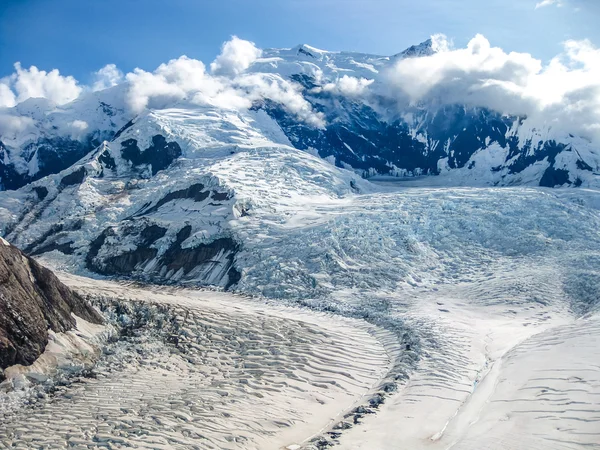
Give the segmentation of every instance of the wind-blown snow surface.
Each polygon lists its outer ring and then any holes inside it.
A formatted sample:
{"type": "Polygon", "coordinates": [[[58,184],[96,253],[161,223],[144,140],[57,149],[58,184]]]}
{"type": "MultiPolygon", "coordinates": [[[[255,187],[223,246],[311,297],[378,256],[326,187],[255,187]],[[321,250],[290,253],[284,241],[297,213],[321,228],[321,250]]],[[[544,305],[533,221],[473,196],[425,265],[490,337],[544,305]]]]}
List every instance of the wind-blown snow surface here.
{"type": "Polygon", "coordinates": [[[383,341],[391,341],[388,333],[359,320],[272,305],[263,305],[228,294],[168,289],[155,290],[66,276],[63,280],[74,288],[95,298],[104,297],[123,312],[125,320],[136,321],[134,309],[126,307],[132,300],[150,310],[163,309],[141,333],[131,332],[128,337],[108,347],[91,377],[82,378],[73,386],[14,414],[6,414],[0,424],[0,448],[102,448],[207,449],[274,449],[298,444],[341,420],[341,415],[363,400],[388,372],[392,361],[383,341]]]}
{"type": "MultiPolygon", "coordinates": [[[[0,196],[2,235],[55,267],[88,276],[95,272],[158,282],[210,284],[362,320],[393,333],[404,350],[392,360],[386,379],[400,383],[398,394],[391,396],[375,415],[360,419],[365,425],[327,436],[348,448],[388,448],[391,441],[412,448],[482,448],[481,436],[493,429],[496,448],[520,448],[525,439],[542,448],[592,448],[598,441],[598,356],[597,329],[600,258],[600,193],[590,189],[568,189],[456,187],[435,188],[388,182],[371,183],[320,158],[293,148],[275,121],[263,111],[234,112],[211,107],[184,104],[168,109],[147,111],[112,140],[66,170],[0,196]]],[[[290,444],[309,438],[318,430],[295,435],[290,444]]],[[[293,413],[277,409],[279,418],[293,413]]],[[[319,405],[310,406],[322,418],[319,405]]]]}

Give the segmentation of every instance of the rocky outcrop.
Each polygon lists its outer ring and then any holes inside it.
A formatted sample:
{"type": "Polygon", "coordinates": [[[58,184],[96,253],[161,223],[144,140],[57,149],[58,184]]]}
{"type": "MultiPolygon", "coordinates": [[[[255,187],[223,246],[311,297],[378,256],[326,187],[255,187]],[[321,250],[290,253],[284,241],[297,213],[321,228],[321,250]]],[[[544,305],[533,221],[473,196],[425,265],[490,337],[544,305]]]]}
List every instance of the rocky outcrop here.
{"type": "Polygon", "coordinates": [[[156,242],[164,236],[168,230],[154,224],[149,225],[143,220],[139,220],[131,225],[118,229],[108,228],[91,243],[86,259],[87,269],[104,275],[132,277],[155,283],[187,282],[194,281],[203,284],[222,286],[227,289],[239,282],[241,275],[234,266],[235,257],[239,250],[239,244],[230,237],[221,237],[210,242],[197,244],[192,247],[185,247],[181,244],[191,236],[192,226],[187,225],[180,229],[166,250],[160,253],[156,242]],[[128,243],[126,251],[118,250],[124,242],[128,243]]]}
{"type": "Polygon", "coordinates": [[[181,156],[182,152],[178,142],[167,142],[164,136],[160,135],[156,135],[152,137],[152,145],[143,151],[138,147],[138,143],[136,139],[130,139],[126,140],[121,143],[122,149],[121,154],[124,159],[132,163],[134,167],[139,167],[145,165],[151,166],[152,175],[156,175],[156,173],[169,167],[175,159],[181,156]]]}
{"type": "Polygon", "coordinates": [[[27,166],[36,166],[40,169],[34,173],[22,172],[24,164],[18,165],[6,161],[11,161],[10,151],[0,141],[0,190],[14,190],[19,188],[48,175],[58,173],[70,167],[101,144],[102,140],[111,138],[112,133],[106,132],[89,136],[81,141],[65,137],[43,138],[20,149],[27,162],[27,166]],[[32,159],[36,159],[33,165],[32,159]]]}
{"type": "Polygon", "coordinates": [[[58,333],[75,328],[76,323],[73,314],[92,323],[99,324],[103,322],[101,315],[81,297],[66,286],[49,270],[45,268],[0,237],[0,369],[17,364],[30,365],[42,354],[48,342],[48,329],[58,333]]]}

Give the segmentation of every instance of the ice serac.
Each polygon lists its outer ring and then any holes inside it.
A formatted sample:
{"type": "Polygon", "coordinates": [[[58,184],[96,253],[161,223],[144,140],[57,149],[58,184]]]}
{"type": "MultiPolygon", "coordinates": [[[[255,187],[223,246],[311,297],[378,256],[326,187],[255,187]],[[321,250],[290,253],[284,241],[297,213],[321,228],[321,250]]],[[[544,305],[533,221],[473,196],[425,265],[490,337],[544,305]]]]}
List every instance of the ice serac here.
{"type": "Polygon", "coordinates": [[[50,271],[4,240],[0,238],[0,370],[16,364],[27,365],[32,364],[44,350],[48,341],[48,329],[58,333],[70,330],[76,327],[75,315],[89,322],[97,324],[102,323],[102,317],[85,300],[66,286],[50,271]]]}

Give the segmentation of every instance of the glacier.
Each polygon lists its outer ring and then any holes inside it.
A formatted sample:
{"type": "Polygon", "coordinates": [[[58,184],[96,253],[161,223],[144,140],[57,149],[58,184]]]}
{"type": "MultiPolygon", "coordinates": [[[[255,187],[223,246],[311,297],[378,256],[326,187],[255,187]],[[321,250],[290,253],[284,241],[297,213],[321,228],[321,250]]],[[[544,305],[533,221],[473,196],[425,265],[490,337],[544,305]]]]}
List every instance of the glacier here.
{"type": "MultiPolygon", "coordinates": [[[[124,102],[127,84],[83,96],[71,104],[58,107],[35,101],[14,108],[35,124],[30,134],[1,135],[0,235],[55,270],[71,286],[103,305],[115,301],[167,305],[189,347],[181,350],[159,334],[137,334],[132,348],[116,343],[115,355],[145,354],[113,374],[108,368],[118,357],[100,360],[101,381],[89,382],[72,400],[79,412],[94,407],[95,398],[111,398],[127,418],[105,410],[107,432],[90,435],[85,421],[72,445],[97,445],[118,435],[116,445],[130,445],[129,414],[150,437],[139,445],[163,445],[167,448],[318,448],[387,449],[390,442],[408,448],[542,448],[594,448],[598,441],[600,329],[600,197],[597,184],[598,150],[590,140],[555,129],[534,127],[527,119],[463,105],[416,105],[392,115],[371,102],[335,91],[345,75],[377,85],[378,75],[398,59],[427,57],[439,50],[433,39],[391,57],[319,50],[306,45],[280,50],[265,50],[244,72],[249,76],[260,74],[275,85],[285,79],[323,123],[306,121],[287,105],[267,96],[254,99],[249,108],[231,108],[185,98],[132,114],[124,102]],[[159,422],[152,422],[143,414],[147,383],[156,383],[175,392],[167,412],[157,400],[146,405],[159,422]],[[252,347],[258,340],[282,358],[276,362],[221,345],[236,340],[252,347]],[[243,429],[234,439],[221,416],[213,416],[214,428],[205,427],[193,416],[210,417],[211,405],[243,429]],[[140,392],[104,397],[112,389],[120,390],[120,373],[140,392]],[[60,158],[65,145],[77,142],[76,161],[60,158]],[[202,408],[187,403],[186,381],[202,392],[193,396],[202,408]],[[277,335],[291,328],[306,348],[291,338],[282,345],[277,335]],[[289,378],[280,379],[276,364],[294,364],[289,378]],[[49,164],[40,150],[42,141],[61,164],[49,164]],[[86,121],[88,132],[75,134],[73,121],[86,121]],[[230,395],[243,405],[237,409],[222,399],[230,395]],[[252,377],[237,373],[239,357],[252,377]],[[248,422],[254,396],[258,419],[248,422]],[[339,365],[353,382],[340,383],[339,365]],[[372,364],[358,364],[372,356],[372,364]]],[[[39,413],[13,417],[2,430],[18,436],[21,417],[27,431],[56,412],[47,404],[39,413]]],[[[57,426],[51,445],[60,445],[64,436],[57,426]]]]}

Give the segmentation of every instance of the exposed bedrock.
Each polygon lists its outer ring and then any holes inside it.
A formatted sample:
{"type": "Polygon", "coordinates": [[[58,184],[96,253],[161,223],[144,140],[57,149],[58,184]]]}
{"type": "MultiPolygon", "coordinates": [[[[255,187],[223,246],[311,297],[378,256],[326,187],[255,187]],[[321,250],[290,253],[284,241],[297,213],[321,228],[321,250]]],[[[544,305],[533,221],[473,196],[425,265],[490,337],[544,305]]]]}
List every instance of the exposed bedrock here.
{"type": "Polygon", "coordinates": [[[102,324],[102,317],[83,298],[63,284],[51,271],[45,268],[5,241],[0,239],[0,369],[16,364],[28,365],[33,363],[44,350],[48,341],[48,329],[57,333],[64,332],[74,328],[76,324],[73,314],[95,324],[102,324]]]}
{"type": "Polygon", "coordinates": [[[223,237],[207,242],[188,247],[182,245],[191,235],[192,227],[187,225],[180,229],[174,237],[165,236],[168,230],[148,221],[143,221],[119,228],[108,227],[91,244],[86,259],[88,269],[104,275],[131,277],[161,283],[193,281],[202,284],[215,285],[228,288],[239,281],[241,274],[234,268],[234,259],[239,249],[239,244],[230,237],[223,237]],[[123,242],[133,243],[134,249],[128,244],[124,250],[123,242]]]}

